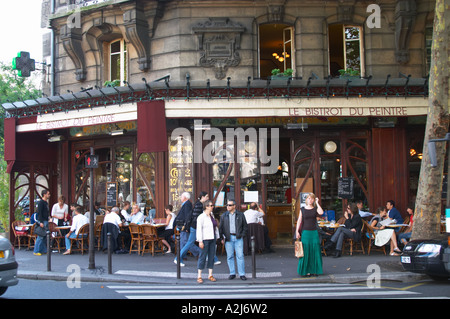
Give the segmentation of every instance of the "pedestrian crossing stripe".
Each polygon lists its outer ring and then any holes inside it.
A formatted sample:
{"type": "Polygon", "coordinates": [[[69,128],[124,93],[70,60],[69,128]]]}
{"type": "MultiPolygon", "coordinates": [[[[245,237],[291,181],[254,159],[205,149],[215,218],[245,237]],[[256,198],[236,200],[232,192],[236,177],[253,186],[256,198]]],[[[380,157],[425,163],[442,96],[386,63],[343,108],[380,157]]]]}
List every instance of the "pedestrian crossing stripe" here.
{"type": "MultiPolygon", "coordinates": [[[[143,276],[144,277],[169,278],[176,278],[178,273],[174,272],[148,271],[123,270],[119,270],[114,273],[116,275],[143,276]]],[[[258,272],[257,278],[276,278],[282,276],[281,272],[258,272]]],[[[192,279],[190,278],[196,279],[198,275],[197,273],[185,273],[184,271],[181,275],[182,277],[188,279],[192,279]]],[[[214,274],[215,279],[228,279],[229,274],[214,274]]],[[[252,274],[246,274],[246,277],[252,278],[252,274]]]]}
{"type": "Polygon", "coordinates": [[[213,284],[206,287],[203,285],[190,285],[184,286],[176,285],[142,285],[128,286],[124,285],[116,286],[106,286],[129,299],[184,299],[188,298],[201,299],[227,299],[231,298],[235,299],[264,298],[310,298],[329,297],[333,298],[343,297],[382,296],[383,298],[409,295],[412,296],[419,294],[416,292],[380,289],[348,284],[289,284],[281,285],[277,284],[269,285],[254,285],[250,286],[234,285],[221,285],[213,284]]]}

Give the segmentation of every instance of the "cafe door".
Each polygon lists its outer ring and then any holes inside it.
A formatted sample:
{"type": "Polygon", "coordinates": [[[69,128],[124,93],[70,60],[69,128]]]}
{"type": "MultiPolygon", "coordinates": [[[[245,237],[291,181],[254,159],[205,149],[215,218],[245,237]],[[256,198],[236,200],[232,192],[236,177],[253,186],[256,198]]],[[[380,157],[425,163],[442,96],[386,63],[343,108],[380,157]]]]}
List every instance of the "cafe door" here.
{"type": "Polygon", "coordinates": [[[305,135],[292,139],[291,143],[292,153],[292,172],[294,180],[294,198],[295,215],[297,218],[301,200],[301,193],[313,192],[319,197],[322,208],[326,211],[330,211],[330,215],[334,215],[335,221],[343,216],[343,207],[350,201],[362,200],[366,207],[372,206],[369,186],[370,182],[370,164],[368,131],[347,131],[337,132],[313,132],[309,136],[305,135]],[[350,198],[344,198],[339,192],[339,184],[341,178],[351,178],[353,185],[350,198]]]}

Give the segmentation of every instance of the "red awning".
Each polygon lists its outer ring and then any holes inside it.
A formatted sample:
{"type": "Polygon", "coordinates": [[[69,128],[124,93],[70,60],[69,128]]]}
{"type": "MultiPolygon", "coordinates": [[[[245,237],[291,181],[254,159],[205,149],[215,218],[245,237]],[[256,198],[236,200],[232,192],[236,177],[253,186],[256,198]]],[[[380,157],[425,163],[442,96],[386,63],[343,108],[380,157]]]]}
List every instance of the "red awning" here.
{"type": "Polygon", "coordinates": [[[138,153],[160,152],[168,151],[168,145],[166,129],[165,102],[160,100],[154,101],[137,102],[137,129],[138,127],[137,141],[138,153]]]}
{"type": "Polygon", "coordinates": [[[14,163],[16,159],[16,118],[5,118],[4,123],[4,158],[7,163],[7,173],[11,173],[14,163]]]}

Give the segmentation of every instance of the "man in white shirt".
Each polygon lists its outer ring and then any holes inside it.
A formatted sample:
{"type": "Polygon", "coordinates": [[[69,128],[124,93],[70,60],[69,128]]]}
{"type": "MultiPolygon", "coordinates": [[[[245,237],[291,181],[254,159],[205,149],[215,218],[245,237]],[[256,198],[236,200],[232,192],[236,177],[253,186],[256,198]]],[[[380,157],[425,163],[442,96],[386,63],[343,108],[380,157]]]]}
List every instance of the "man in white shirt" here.
{"type": "Polygon", "coordinates": [[[263,225],[263,216],[265,215],[262,209],[258,208],[258,207],[257,203],[253,202],[254,203],[251,203],[250,207],[251,208],[244,212],[247,224],[254,223],[259,223],[263,225]]]}
{"type": "Polygon", "coordinates": [[[131,214],[130,215],[130,223],[138,224],[138,225],[143,223],[145,217],[143,213],[140,210],[139,205],[135,204],[136,205],[133,205],[131,214]]]}
{"type": "Polygon", "coordinates": [[[119,230],[122,225],[122,222],[118,214],[119,214],[119,208],[117,207],[113,207],[110,213],[106,214],[104,218],[103,224],[109,223],[114,224],[119,230]]]}
{"type": "Polygon", "coordinates": [[[361,210],[363,209],[363,204],[362,200],[358,200],[356,203],[357,206],[359,211],[359,215],[362,217],[360,218],[371,217],[375,214],[361,210]]]}
{"type": "Polygon", "coordinates": [[[76,206],[74,212],[75,216],[72,219],[72,225],[69,232],[65,237],[66,252],[62,254],[67,255],[71,253],[71,242],[70,238],[76,238],[82,226],[89,223],[89,219],[82,213],[82,209],[80,206],[76,206]]]}
{"type": "MultiPolygon", "coordinates": [[[[106,215],[104,219],[103,226],[104,229],[106,224],[111,224],[118,228],[112,235],[112,240],[117,244],[114,244],[114,248],[118,248],[122,246],[122,237],[124,245],[122,249],[118,249],[113,252],[118,253],[127,253],[125,247],[129,247],[131,238],[130,234],[127,227],[124,231],[120,231],[120,227],[122,226],[122,221],[119,215],[119,207],[113,207],[110,213],[106,215]]],[[[107,247],[104,243],[106,242],[103,239],[103,234],[102,235],[102,244],[104,248],[107,247]]],[[[103,233],[103,228],[101,232],[103,233]]]]}

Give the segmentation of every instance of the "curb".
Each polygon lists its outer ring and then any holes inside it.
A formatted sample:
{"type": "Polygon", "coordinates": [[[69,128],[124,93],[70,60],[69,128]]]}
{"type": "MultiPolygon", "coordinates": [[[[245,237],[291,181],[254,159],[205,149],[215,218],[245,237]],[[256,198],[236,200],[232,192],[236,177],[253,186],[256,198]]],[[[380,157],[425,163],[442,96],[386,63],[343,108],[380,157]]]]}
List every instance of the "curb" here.
{"type": "MultiPolygon", "coordinates": [[[[82,282],[104,282],[127,283],[165,284],[169,283],[173,285],[191,283],[196,278],[196,274],[190,273],[183,273],[181,279],[170,277],[165,277],[112,274],[91,274],[81,273],[79,280],[82,282]]],[[[322,276],[304,278],[302,277],[292,278],[280,277],[256,277],[254,280],[249,273],[248,280],[244,283],[259,284],[268,284],[305,283],[341,283],[350,284],[359,282],[364,283],[368,282],[370,274],[366,273],[353,274],[321,275],[322,276]]],[[[74,275],[67,273],[40,271],[42,272],[30,271],[19,271],[17,277],[23,279],[40,280],[70,281],[75,279],[74,275]]],[[[424,280],[429,278],[428,275],[409,272],[381,272],[380,281],[394,281],[407,282],[424,280]]],[[[216,274],[215,277],[222,283],[236,283],[236,279],[231,282],[227,279],[228,275],[222,274],[216,274]]]]}

